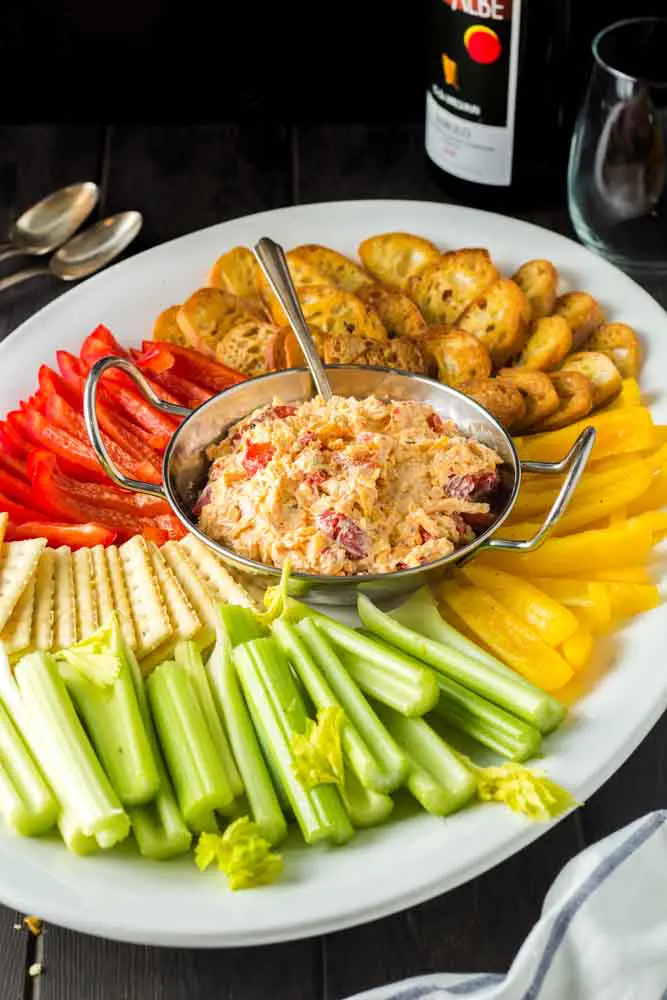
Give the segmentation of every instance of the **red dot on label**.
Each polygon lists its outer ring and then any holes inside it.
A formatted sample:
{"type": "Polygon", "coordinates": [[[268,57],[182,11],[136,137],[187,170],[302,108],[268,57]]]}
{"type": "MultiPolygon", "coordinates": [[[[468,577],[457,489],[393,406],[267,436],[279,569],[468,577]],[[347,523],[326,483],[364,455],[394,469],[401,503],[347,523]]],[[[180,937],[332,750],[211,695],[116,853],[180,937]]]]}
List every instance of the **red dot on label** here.
{"type": "Polygon", "coordinates": [[[472,60],[480,64],[491,64],[498,59],[502,51],[502,46],[499,38],[495,32],[488,28],[480,26],[468,29],[464,37],[465,46],[472,60]]]}

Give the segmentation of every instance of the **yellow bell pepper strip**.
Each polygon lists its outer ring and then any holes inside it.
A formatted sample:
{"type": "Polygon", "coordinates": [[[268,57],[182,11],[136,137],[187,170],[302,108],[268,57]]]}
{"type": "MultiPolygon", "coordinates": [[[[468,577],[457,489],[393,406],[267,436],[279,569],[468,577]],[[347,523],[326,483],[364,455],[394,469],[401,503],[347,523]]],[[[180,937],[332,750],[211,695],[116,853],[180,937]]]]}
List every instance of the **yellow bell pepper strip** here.
{"type": "Polygon", "coordinates": [[[447,580],[439,586],[439,596],[498,657],[535,685],[546,691],[556,690],[564,686],[573,676],[573,671],[561,655],[543,641],[536,632],[510,612],[487,592],[461,578],[447,580]]]}
{"type": "Polygon", "coordinates": [[[651,532],[653,540],[653,544],[656,544],[667,536],[667,511],[659,510],[654,510],[643,513],[628,520],[635,521],[643,525],[651,532]]]}
{"type": "Polygon", "coordinates": [[[533,552],[515,553],[498,551],[486,553],[479,557],[483,564],[527,577],[546,576],[571,576],[577,571],[582,572],[589,566],[604,569],[619,566],[644,564],[656,540],[658,524],[643,520],[654,515],[641,515],[612,527],[583,531],[572,535],[549,539],[533,552]]]}
{"type": "Polygon", "coordinates": [[[649,571],[643,566],[629,566],[627,567],[617,567],[602,570],[596,569],[587,570],[581,574],[581,579],[593,582],[619,582],[652,585],[653,580],[649,571]]]}
{"type": "MultiPolygon", "coordinates": [[[[627,472],[621,477],[616,477],[604,487],[595,490],[577,491],[564,514],[553,529],[553,534],[558,536],[570,534],[604,519],[608,520],[619,512],[624,511],[628,504],[642,495],[649,488],[651,481],[650,473],[642,461],[628,463],[627,472]]],[[[506,538],[529,538],[539,530],[540,522],[525,522],[514,524],[502,532],[506,538]]]]}
{"type": "Polygon", "coordinates": [[[596,438],[589,461],[598,460],[612,455],[637,452],[652,447],[655,442],[654,427],[650,411],[642,406],[627,409],[614,410],[593,415],[559,430],[516,438],[515,443],[520,459],[526,461],[558,461],[568,452],[581,432],[588,426],[596,428],[596,438]]]}
{"type": "Polygon", "coordinates": [[[602,412],[606,412],[617,409],[624,409],[641,406],[642,404],[640,387],[636,379],[632,378],[623,379],[621,391],[611,403],[607,405],[602,412]]]}
{"type": "MultiPolygon", "coordinates": [[[[577,487],[572,501],[566,510],[566,517],[584,505],[593,505],[597,499],[600,504],[596,517],[601,520],[611,509],[642,497],[650,489],[653,472],[645,458],[625,457],[621,460],[610,460],[609,467],[593,466],[592,471],[585,471],[577,487]],[[623,496],[630,498],[624,501],[623,496]]],[[[526,486],[522,485],[511,513],[512,523],[542,519],[553,503],[558,493],[558,485],[547,485],[542,477],[539,490],[532,483],[526,486]]],[[[643,509],[653,509],[661,504],[654,504],[643,509]]],[[[665,467],[667,479],[667,461],[665,467]]]]}
{"type": "Polygon", "coordinates": [[[659,509],[667,506],[667,444],[663,444],[644,457],[644,462],[649,472],[651,479],[648,489],[629,504],[627,513],[631,516],[659,509]]]}
{"type": "Polygon", "coordinates": [[[667,425],[657,424],[659,425],[654,425],[654,447],[658,447],[666,443],[667,443],[667,425]]]}
{"type": "Polygon", "coordinates": [[[574,613],[582,626],[596,634],[604,632],[609,628],[612,620],[611,602],[607,583],[571,578],[547,577],[531,578],[532,583],[553,599],[560,602],[574,613]]]}
{"type": "Polygon", "coordinates": [[[560,650],[565,659],[576,672],[583,670],[588,664],[591,658],[594,646],[594,640],[591,632],[582,625],[576,633],[565,641],[560,648],[560,650]]]}
{"type": "Polygon", "coordinates": [[[661,600],[660,589],[655,585],[637,584],[622,582],[613,582],[606,584],[610,600],[612,617],[617,620],[622,620],[652,609],[660,604],[661,600]]]}
{"type": "Polygon", "coordinates": [[[472,563],[461,570],[464,576],[470,583],[485,590],[513,614],[532,628],[545,642],[554,647],[558,646],[578,631],[579,625],[577,618],[568,608],[540,590],[533,583],[511,574],[472,563]]]}
{"type": "Polygon", "coordinates": [[[612,526],[616,524],[619,524],[628,519],[628,504],[618,508],[610,513],[607,519],[607,526],[612,526]]]}

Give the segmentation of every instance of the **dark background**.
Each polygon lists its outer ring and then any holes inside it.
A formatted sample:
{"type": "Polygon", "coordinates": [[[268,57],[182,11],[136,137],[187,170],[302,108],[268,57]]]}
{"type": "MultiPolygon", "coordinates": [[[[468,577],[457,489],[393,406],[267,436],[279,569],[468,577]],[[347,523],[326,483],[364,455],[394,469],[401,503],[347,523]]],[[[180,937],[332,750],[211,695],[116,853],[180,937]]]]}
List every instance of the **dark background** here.
{"type": "MultiPolygon", "coordinates": [[[[0,42],[0,87],[3,121],[241,122],[251,120],[359,122],[417,121],[423,116],[429,0],[338,0],[302,2],[298,0],[219,0],[205,4],[197,0],[178,3],[161,0],[113,0],[104,4],[86,0],[20,0],[5,5],[0,42]]],[[[619,18],[667,11],[664,0],[572,0],[572,56],[561,80],[544,80],[544,87],[563,86],[577,101],[589,63],[589,42],[597,29],[619,18]]],[[[528,0],[539,9],[546,0],[528,0]]]]}

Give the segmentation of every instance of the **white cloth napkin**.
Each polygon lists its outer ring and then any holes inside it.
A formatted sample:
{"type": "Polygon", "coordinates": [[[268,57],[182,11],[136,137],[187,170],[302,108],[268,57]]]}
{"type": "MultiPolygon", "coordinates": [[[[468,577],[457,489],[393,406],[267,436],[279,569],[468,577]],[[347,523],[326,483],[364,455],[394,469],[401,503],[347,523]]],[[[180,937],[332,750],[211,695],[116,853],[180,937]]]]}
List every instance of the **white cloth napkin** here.
{"type": "Polygon", "coordinates": [[[566,865],[551,887],[544,902],[541,917],[524,942],[507,975],[483,974],[439,974],[422,976],[358,994],[354,1000],[441,1000],[464,997],[476,1000],[667,1000],[667,810],[650,813],[585,850],[566,865]]]}

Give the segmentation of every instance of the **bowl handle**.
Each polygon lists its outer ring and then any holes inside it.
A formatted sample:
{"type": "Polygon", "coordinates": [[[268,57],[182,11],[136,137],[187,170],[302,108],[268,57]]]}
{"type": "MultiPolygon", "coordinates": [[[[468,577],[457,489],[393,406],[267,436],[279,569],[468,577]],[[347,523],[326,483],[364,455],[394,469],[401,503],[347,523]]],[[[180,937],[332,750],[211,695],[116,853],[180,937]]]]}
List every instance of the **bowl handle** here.
{"type": "Polygon", "coordinates": [[[113,464],[102,438],[97,417],[96,404],[98,383],[103,374],[109,369],[116,368],[128,374],[137,385],[147,400],[160,411],[180,417],[188,416],[192,411],[186,407],[170,403],[157,396],[141,371],[127,359],[116,356],[107,356],[96,362],[92,367],[86,381],[84,393],[84,419],[93,449],[105,471],[112,480],[120,486],[131,490],[165,498],[165,492],[163,486],[129,478],[122,474],[113,464]]]}
{"type": "Polygon", "coordinates": [[[594,428],[589,426],[581,432],[565,457],[560,462],[521,462],[521,471],[548,474],[557,474],[569,470],[560,490],[540,529],[530,539],[518,540],[492,538],[480,548],[526,552],[534,550],[540,545],[561,517],[569,503],[582,475],[595,441],[596,432],[594,428]]]}

